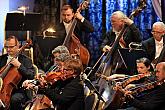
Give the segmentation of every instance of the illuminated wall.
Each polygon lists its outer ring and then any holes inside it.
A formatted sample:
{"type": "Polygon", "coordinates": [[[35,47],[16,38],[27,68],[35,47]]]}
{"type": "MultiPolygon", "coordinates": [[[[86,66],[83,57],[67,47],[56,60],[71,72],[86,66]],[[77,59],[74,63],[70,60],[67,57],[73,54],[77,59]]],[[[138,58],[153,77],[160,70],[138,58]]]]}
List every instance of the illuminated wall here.
{"type": "Polygon", "coordinates": [[[0,0],[0,54],[2,51],[4,39],[4,29],[5,25],[4,27],[5,23],[4,22],[6,14],[9,10],[9,0],[0,0]]]}
{"type": "Polygon", "coordinates": [[[30,8],[26,11],[28,12],[32,12],[33,10],[33,8],[34,0],[30,0],[30,3],[29,0],[0,0],[0,25],[1,23],[0,28],[0,54],[2,51],[4,40],[5,30],[4,32],[5,24],[5,17],[8,12],[12,12],[17,10],[20,6],[26,6],[30,8]]]}

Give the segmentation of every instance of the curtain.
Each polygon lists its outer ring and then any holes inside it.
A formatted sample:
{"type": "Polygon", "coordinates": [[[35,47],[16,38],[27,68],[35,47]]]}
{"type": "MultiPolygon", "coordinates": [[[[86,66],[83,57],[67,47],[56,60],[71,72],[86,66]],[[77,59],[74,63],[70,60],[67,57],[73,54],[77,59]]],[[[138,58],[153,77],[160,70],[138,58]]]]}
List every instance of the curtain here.
{"type": "MultiPolygon", "coordinates": [[[[87,17],[90,22],[92,23],[95,28],[95,32],[91,33],[89,37],[88,43],[88,47],[90,51],[91,55],[91,64],[94,64],[98,58],[101,54],[100,43],[101,45],[102,39],[102,35],[104,34],[111,29],[110,17],[113,12],[119,10],[123,11],[127,16],[129,16],[133,10],[137,8],[140,0],[90,0],[89,8],[88,9],[88,13],[84,13],[86,14],[85,17],[87,17]],[[107,30],[104,33],[103,29],[107,30]],[[106,6],[106,8],[101,7],[103,6],[106,6]],[[102,10],[103,9],[105,10],[102,10]],[[103,15],[105,16],[102,16],[103,15]],[[104,20],[105,18],[105,21],[104,20]],[[104,24],[105,23],[105,26],[104,24]]],[[[146,7],[138,16],[134,18],[134,21],[136,25],[140,30],[144,40],[149,39],[147,38],[151,37],[151,32],[152,24],[157,21],[160,20],[156,14],[152,5],[152,1],[150,0],[146,0],[146,7]]],[[[78,6],[83,0],[76,0],[78,1],[76,5],[78,6]]],[[[72,2],[72,0],[67,1],[70,2],[72,2]]],[[[152,0],[155,1],[157,0],[152,0]]]]}

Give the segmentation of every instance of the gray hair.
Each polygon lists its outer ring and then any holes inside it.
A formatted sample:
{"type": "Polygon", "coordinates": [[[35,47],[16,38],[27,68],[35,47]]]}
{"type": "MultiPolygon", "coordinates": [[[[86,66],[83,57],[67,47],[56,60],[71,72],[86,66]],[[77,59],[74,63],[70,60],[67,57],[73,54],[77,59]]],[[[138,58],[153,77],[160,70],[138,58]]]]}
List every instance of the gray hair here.
{"type": "Polygon", "coordinates": [[[161,27],[161,29],[162,27],[165,32],[165,24],[162,22],[156,22],[152,25],[155,26],[156,25],[161,27]]]}
{"type": "Polygon", "coordinates": [[[62,61],[63,62],[71,58],[71,55],[68,53],[62,53],[60,54],[56,57],[55,58],[56,61],[62,61]]]}
{"type": "Polygon", "coordinates": [[[112,16],[116,15],[119,19],[123,19],[127,16],[121,11],[116,11],[112,13],[112,16]]]}
{"type": "Polygon", "coordinates": [[[57,53],[61,54],[62,53],[68,53],[69,55],[69,51],[67,47],[62,45],[61,46],[57,46],[56,49],[55,47],[53,51],[52,49],[52,54],[57,53]]]}

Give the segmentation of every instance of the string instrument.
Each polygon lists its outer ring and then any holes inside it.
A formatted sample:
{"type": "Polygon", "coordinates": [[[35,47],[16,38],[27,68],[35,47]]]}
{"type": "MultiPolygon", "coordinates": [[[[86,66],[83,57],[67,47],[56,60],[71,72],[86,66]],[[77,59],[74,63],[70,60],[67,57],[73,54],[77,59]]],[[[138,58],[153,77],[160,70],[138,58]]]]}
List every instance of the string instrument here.
{"type": "Polygon", "coordinates": [[[3,106],[3,108],[8,109],[9,107],[11,95],[12,91],[18,84],[21,80],[22,79],[22,75],[19,72],[15,66],[14,68],[11,64],[11,61],[15,58],[17,58],[20,53],[27,47],[32,44],[32,41],[31,40],[27,40],[25,44],[25,45],[22,46],[19,50],[9,62],[3,67],[2,68],[0,71],[0,80],[1,78],[3,82],[1,82],[2,86],[2,88],[0,90],[0,102],[3,106]]]}
{"type": "MultiPolygon", "coordinates": [[[[110,50],[107,54],[105,59],[104,62],[108,62],[109,59],[116,49],[118,47],[119,43],[119,42],[121,38],[125,33],[128,28],[129,27],[125,24],[119,34],[117,38],[113,44],[112,45],[110,50]]],[[[130,14],[129,18],[132,19],[141,13],[141,12],[146,6],[145,0],[141,0],[138,7],[130,14]]]]}
{"type": "MultiPolygon", "coordinates": [[[[77,19],[74,17],[70,28],[68,34],[67,34],[63,43],[63,45],[67,47],[69,50],[71,54],[75,55],[81,60],[84,65],[88,65],[90,57],[89,51],[88,51],[86,47],[83,46],[79,40],[74,34],[74,30],[77,23],[77,19]]],[[[84,2],[80,4],[79,9],[78,7],[77,12],[81,12],[81,10],[86,8],[87,7],[89,3],[88,1],[84,1],[84,2]]]]}
{"type": "Polygon", "coordinates": [[[38,94],[31,100],[33,101],[29,102],[25,108],[25,110],[42,110],[50,108],[52,108],[54,108],[50,106],[52,106],[52,103],[50,99],[44,95],[40,94],[38,94]]]}
{"type": "Polygon", "coordinates": [[[112,110],[115,109],[123,108],[122,107],[123,105],[126,101],[126,97],[129,97],[127,98],[132,97],[130,95],[136,96],[140,93],[144,91],[152,89],[158,86],[163,84],[165,81],[153,81],[155,82],[147,83],[148,84],[143,84],[139,86],[129,89],[130,92],[131,90],[131,93],[125,96],[124,93],[125,95],[126,90],[124,89],[118,89],[117,92],[116,96],[114,98],[114,102],[110,104],[112,110]]]}
{"type": "MultiPolygon", "coordinates": [[[[38,110],[50,108],[53,106],[52,103],[52,102],[47,96],[39,94],[37,94],[32,100],[32,101],[27,104],[26,109],[27,110],[38,110]]],[[[47,72],[46,76],[42,76],[46,82],[42,82],[41,84],[41,81],[39,86],[42,88],[47,87],[49,83],[51,85],[52,85],[59,80],[63,80],[63,81],[73,77],[77,75],[73,74],[65,74],[62,72],[56,72],[52,71],[48,73],[47,72]]],[[[37,79],[40,81],[42,80],[37,79]]]]}
{"type": "Polygon", "coordinates": [[[122,82],[118,83],[117,87],[118,86],[122,86],[120,87],[124,88],[130,83],[134,81],[139,80],[142,78],[146,77],[151,76],[151,74],[147,74],[143,73],[145,74],[140,74],[131,76],[127,79],[122,82]]]}

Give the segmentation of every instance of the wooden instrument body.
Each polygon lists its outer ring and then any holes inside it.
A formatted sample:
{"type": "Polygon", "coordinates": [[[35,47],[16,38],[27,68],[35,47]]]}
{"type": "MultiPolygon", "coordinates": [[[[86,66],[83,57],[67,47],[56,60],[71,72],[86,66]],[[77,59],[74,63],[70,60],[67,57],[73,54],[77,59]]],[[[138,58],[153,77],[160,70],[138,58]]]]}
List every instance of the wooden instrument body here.
{"type": "Polygon", "coordinates": [[[4,103],[5,107],[5,109],[8,109],[10,104],[11,95],[14,88],[16,88],[18,84],[21,80],[22,79],[22,75],[18,72],[17,68],[13,67],[11,68],[10,69],[8,73],[5,77],[4,79],[3,77],[3,84],[2,88],[0,92],[0,98],[3,103],[4,103]]]}
{"type": "Polygon", "coordinates": [[[44,95],[39,94],[37,95],[36,96],[32,101],[33,102],[31,102],[26,106],[25,110],[41,110],[50,108],[52,104],[50,99],[44,95]]]}

